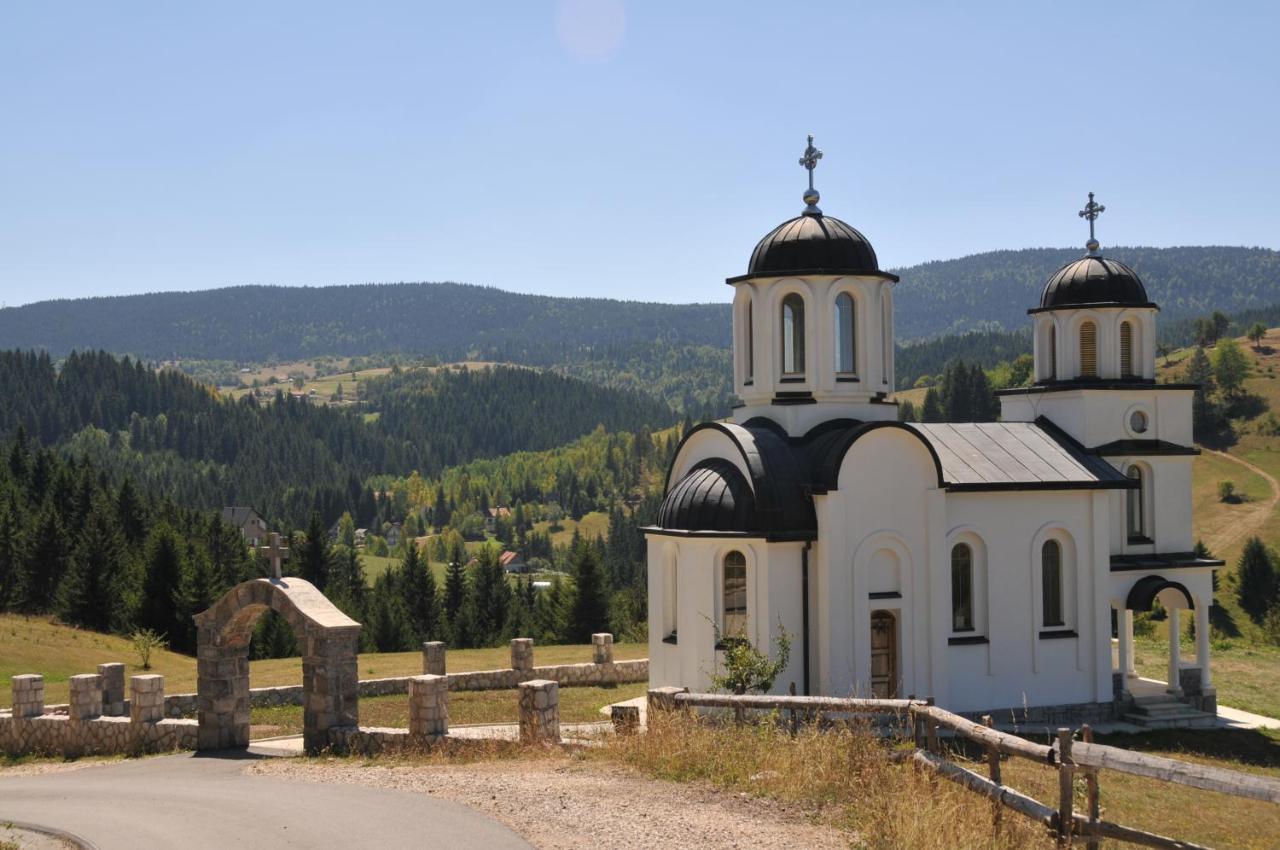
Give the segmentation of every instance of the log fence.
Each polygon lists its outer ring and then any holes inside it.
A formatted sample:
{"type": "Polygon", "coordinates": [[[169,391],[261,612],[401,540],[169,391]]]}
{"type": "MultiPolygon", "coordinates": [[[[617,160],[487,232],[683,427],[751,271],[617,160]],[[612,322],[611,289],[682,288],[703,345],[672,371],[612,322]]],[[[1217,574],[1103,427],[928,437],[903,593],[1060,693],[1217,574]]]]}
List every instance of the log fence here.
{"type": "Polygon", "coordinates": [[[790,712],[790,728],[795,734],[797,711],[809,718],[825,713],[907,716],[916,746],[915,751],[894,753],[895,760],[905,761],[992,800],[993,829],[999,833],[1003,809],[1009,809],[1042,825],[1054,835],[1062,848],[1078,842],[1093,850],[1105,839],[1167,850],[1209,850],[1201,845],[1102,820],[1100,816],[1100,771],[1109,770],[1204,790],[1280,804],[1280,784],[1278,780],[1131,751],[1093,742],[1093,730],[1086,724],[1079,729],[1080,740],[1071,728],[1057,728],[1053,744],[1040,744],[994,728],[989,714],[979,724],[934,705],[933,698],[884,699],[710,694],[692,693],[677,688],[650,690],[650,709],[731,709],[739,723],[745,710],[790,712]],[[1058,771],[1059,789],[1056,809],[1002,783],[1001,759],[1012,757],[1023,758],[1058,771]],[[948,759],[940,744],[938,729],[944,729],[983,748],[988,777],[948,759]],[[1085,778],[1086,812],[1075,812],[1074,779],[1077,773],[1085,778]]]}

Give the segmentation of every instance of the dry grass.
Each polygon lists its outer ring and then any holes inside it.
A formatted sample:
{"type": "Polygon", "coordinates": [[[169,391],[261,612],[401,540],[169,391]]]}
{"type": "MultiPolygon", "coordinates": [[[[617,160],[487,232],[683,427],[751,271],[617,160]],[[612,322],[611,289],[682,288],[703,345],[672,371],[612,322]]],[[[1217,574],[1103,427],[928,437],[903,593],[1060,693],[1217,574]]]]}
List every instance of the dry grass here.
{"type": "MultiPolygon", "coordinates": [[[[66,703],[68,696],[67,678],[74,674],[95,672],[98,663],[125,662],[127,676],[143,673],[131,644],[126,638],[71,628],[41,617],[0,614],[0,707],[8,707],[12,698],[8,680],[16,674],[37,673],[45,676],[46,703],[66,703]]],[[[421,674],[421,652],[361,654],[358,671],[361,678],[381,678],[421,674]]],[[[196,665],[193,657],[159,650],[152,657],[152,672],[166,676],[166,693],[194,692],[196,688],[196,665]]],[[[298,684],[302,681],[300,658],[286,658],[251,662],[251,687],[298,684]]],[[[505,647],[448,651],[447,661],[450,672],[509,668],[510,650],[505,647]]],[[[534,663],[543,665],[591,662],[592,651],[589,645],[536,646],[534,663]]],[[[614,646],[614,658],[620,661],[647,657],[647,644],[623,643],[614,646]]]]}
{"type": "Polygon", "coordinates": [[[766,797],[809,809],[814,817],[852,832],[851,846],[867,848],[1012,848],[1051,847],[1053,842],[1034,825],[1015,816],[1007,817],[1001,836],[992,835],[990,804],[984,799],[942,780],[934,780],[910,766],[890,762],[890,746],[866,727],[857,725],[823,731],[801,730],[794,738],[778,725],[767,723],[735,729],[679,713],[653,716],[648,734],[613,739],[600,748],[595,757],[619,761],[651,776],[676,781],[705,781],[733,791],[766,797]]]}

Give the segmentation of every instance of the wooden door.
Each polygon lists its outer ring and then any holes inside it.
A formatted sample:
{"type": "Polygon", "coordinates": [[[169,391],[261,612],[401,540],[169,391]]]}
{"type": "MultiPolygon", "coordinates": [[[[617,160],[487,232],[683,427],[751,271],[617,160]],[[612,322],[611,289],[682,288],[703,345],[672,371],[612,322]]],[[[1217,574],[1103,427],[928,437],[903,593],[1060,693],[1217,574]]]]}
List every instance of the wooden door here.
{"type": "Polygon", "coordinates": [[[870,625],[871,639],[871,683],[873,696],[877,698],[895,698],[898,680],[897,661],[898,657],[896,617],[888,611],[879,610],[872,613],[870,625]]]}

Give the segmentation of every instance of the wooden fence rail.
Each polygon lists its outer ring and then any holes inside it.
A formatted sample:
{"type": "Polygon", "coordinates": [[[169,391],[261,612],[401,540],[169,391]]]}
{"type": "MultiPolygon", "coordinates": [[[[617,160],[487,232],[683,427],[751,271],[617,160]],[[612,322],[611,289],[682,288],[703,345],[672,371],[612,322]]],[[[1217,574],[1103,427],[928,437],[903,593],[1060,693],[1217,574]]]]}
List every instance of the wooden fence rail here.
{"type": "Polygon", "coordinates": [[[681,692],[674,694],[672,698],[677,705],[695,707],[776,710],[820,711],[840,713],[905,713],[914,706],[924,706],[922,702],[905,699],[874,699],[803,696],[773,696],[694,693],[681,692]]]}
{"type": "Polygon", "coordinates": [[[1280,780],[1246,774],[1222,768],[1190,763],[1094,743],[1076,742],[1071,746],[1071,756],[1076,764],[1095,768],[1106,769],[1212,791],[1276,803],[1280,803],[1280,780]]]}

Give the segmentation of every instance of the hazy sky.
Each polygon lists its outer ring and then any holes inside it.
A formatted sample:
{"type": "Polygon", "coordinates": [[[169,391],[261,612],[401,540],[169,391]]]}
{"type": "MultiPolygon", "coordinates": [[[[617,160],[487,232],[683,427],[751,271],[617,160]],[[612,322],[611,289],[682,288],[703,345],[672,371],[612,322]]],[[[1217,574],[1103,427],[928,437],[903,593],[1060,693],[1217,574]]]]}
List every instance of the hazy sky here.
{"type": "Polygon", "coordinates": [[[1076,214],[1091,189],[1108,208],[1098,225],[1103,244],[1280,244],[1278,6],[1270,3],[1073,3],[627,2],[319,3],[7,2],[0,5],[0,300],[9,305],[50,298],[237,285],[457,280],[531,292],[677,301],[728,300],[724,277],[742,273],[756,239],[800,210],[805,177],[797,162],[810,131],[826,155],[816,173],[824,209],[866,232],[886,268],[1000,248],[1082,245],[1087,232],[1076,214]]]}

